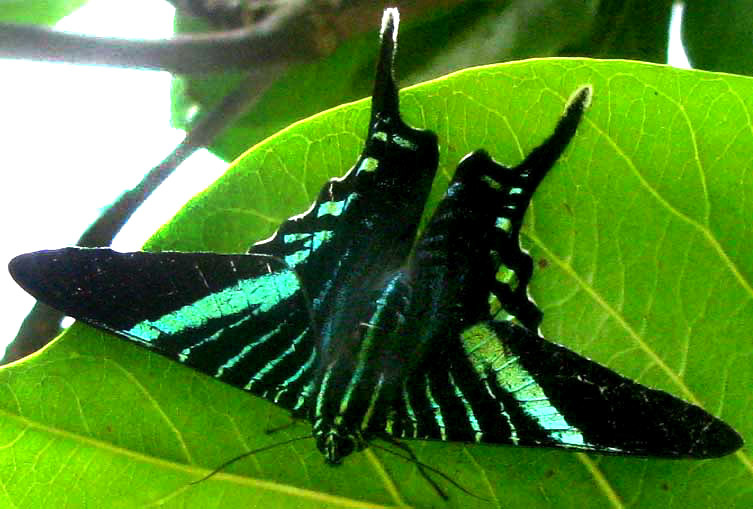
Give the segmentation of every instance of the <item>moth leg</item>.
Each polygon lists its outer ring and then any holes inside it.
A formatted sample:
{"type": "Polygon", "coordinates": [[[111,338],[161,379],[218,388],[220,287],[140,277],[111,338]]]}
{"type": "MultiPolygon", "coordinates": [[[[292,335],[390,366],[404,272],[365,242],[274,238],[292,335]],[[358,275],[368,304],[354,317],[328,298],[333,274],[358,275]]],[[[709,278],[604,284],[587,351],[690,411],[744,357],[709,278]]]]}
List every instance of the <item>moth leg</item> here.
{"type": "MultiPolygon", "coordinates": [[[[446,501],[450,498],[441,488],[428,474],[432,472],[440,477],[460,490],[464,493],[475,498],[488,502],[488,500],[470,491],[448,475],[437,469],[421,462],[410,447],[406,444],[387,434],[381,433],[378,436],[384,440],[407,454],[407,459],[414,463],[422,476],[434,489],[441,498],[446,501]]],[[[376,447],[386,452],[403,457],[389,449],[372,445],[372,447],[376,447]]]]}
{"type": "MultiPolygon", "coordinates": [[[[445,501],[450,500],[448,496],[434,480],[429,476],[424,464],[420,461],[410,447],[391,436],[386,434],[380,434],[380,438],[391,444],[407,454],[407,459],[414,463],[422,477],[430,484],[440,498],[441,498],[445,501]]],[[[402,456],[386,448],[380,447],[380,449],[402,457],[402,456]]],[[[454,484],[452,480],[440,472],[438,473],[454,484]]]]}

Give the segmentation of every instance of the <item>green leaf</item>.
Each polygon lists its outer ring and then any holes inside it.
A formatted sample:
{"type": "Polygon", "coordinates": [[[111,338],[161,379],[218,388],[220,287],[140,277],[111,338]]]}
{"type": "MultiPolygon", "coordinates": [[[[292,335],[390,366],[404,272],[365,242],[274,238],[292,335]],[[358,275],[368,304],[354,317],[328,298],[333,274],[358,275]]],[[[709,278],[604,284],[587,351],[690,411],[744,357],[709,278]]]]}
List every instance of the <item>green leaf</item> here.
{"type": "MultiPolygon", "coordinates": [[[[570,94],[583,83],[594,85],[594,102],[567,153],[542,184],[526,217],[525,239],[536,263],[533,293],[544,311],[543,334],[632,378],[702,405],[734,426],[750,444],[753,439],[753,344],[749,338],[753,325],[753,176],[750,169],[753,150],[753,79],[635,63],[576,59],[531,61],[473,69],[406,90],[401,96],[407,122],[437,131],[443,153],[432,208],[461,156],[483,146],[499,160],[514,165],[551,132],[570,94]]],[[[249,456],[198,485],[189,484],[241,452],[310,433],[309,424],[300,423],[270,436],[263,431],[289,423],[286,411],[109,335],[77,324],[38,356],[0,370],[0,504],[27,507],[96,504],[108,506],[287,507],[366,507],[373,505],[543,507],[753,507],[753,461],[749,446],[729,457],[701,462],[597,456],[547,450],[409,441],[417,455],[490,503],[483,503],[440,481],[450,494],[449,503],[442,502],[410,463],[372,448],[348,457],[340,468],[327,467],[310,439],[249,456]]],[[[194,199],[149,241],[147,248],[239,252],[268,235],[283,218],[306,209],[328,176],[341,175],[357,157],[367,128],[368,103],[361,100],[294,125],[250,150],[204,193],[194,199]]]]}
{"type": "Polygon", "coordinates": [[[592,29],[576,44],[571,46],[562,54],[579,55],[601,58],[620,58],[663,63],[667,63],[669,36],[669,27],[674,0],[599,0],[598,10],[592,25],[592,29]]]}
{"type": "Polygon", "coordinates": [[[87,0],[54,0],[42,2],[34,0],[0,0],[0,21],[6,21],[10,22],[51,25],[57,22],[77,9],[87,3],[87,0]]]}
{"type": "Polygon", "coordinates": [[[686,4],[682,26],[682,38],[689,60],[694,68],[728,72],[749,75],[753,75],[753,5],[750,1],[730,0],[694,0],[686,4]]]}

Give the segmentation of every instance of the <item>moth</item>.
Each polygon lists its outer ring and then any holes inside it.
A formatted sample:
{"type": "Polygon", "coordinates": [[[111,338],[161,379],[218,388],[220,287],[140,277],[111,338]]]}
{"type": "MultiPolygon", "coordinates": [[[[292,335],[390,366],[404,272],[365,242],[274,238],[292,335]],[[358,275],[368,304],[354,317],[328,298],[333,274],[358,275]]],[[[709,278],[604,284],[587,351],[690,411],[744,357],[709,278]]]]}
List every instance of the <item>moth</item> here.
{"type": "Polygon", "coordinates": [[[368,133],[362,154],[347,175],[327,181],[309,211],[285,220],[271,237],[252,246],[247,254],[117,252],[110,249],[68,248],[24,254],[11,261],[9,270],[17,282],[38,299],[74,317],[271,402],[310,422],[316,445],[328,463],[336,464],[378,437],[561,448],[599,453],[676,458],[710,458],[729,454],[742,446],[742,438],[728,425],[697,406],[628,379],[538,335],[542,314],[526,293],[534,269],[531,257],[520,248],[519,235],[525,212],[538,185],[568,147],[592,98],[591,86],[576,89],[551,135],[515,167],[505,167],[480,150],[467,155],[459,164],[443,198],[420,236],[419,224],[438,165],[439,150],[436,134],[404,124],[392,68],[397,40],[398,10],[385,10],[368,133]]]}

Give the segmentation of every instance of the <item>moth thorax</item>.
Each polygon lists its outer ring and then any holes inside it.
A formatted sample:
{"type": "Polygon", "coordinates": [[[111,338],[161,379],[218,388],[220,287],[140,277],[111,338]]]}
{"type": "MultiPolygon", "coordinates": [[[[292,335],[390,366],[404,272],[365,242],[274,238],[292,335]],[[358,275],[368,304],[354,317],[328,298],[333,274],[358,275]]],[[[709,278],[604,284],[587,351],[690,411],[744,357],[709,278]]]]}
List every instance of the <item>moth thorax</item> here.
{"type": "Polygon", "coordinates": [[[344,426],[333,423],[327,423],[320,419],[314,425],[314,436],[316,445],[328,464],[335,465],[340,464],[343,458],[358,450],[363,448],[364,441],[359,432],[346,429],[344,426]]]}

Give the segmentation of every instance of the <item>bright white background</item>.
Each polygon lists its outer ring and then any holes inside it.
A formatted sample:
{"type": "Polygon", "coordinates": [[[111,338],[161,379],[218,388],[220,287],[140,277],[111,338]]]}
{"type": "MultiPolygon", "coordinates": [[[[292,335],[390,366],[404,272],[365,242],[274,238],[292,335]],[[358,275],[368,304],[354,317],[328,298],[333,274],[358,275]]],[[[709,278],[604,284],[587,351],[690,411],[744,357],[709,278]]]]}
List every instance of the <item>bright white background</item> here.
{"type": "MultiPolygon", "coordinates": [[[[4,312],[0,325],[0,353],[15,335],[22,320],[33,304],[33,299],[16,286],[5,269],[9,260],[17,254],[42,249],[56,248],[74,244],[87,225],[124,190],[137,184],[146,171],[161,161],[182,138],[182,132],[169,127],[170,76],[166,73],[6,60],[0,60],[0,163],[4,184],[0,190],[0,212],[3,242],[0,246],[0,300],[4,312]]],[[[123,251],[138,250],[151,233],[170,218],[187,199],[203,189],[223,172],[226,165],[203,150],[191,158],[162,185],[124,228],[113,244],[114,248],[123,251]]],[[[58,28],[91,34],[138,38],[165,38],[171,34],[173,10],[169,4],[151,0],[91,0],[87,5],[58,24],[58,28]]],[[[674,22],[671,30],[670,63],[688,68],[679,40],[679,24],[674,22]]]]}
{"type": "MultiPolygon", "coordinates": [[[[169,127],[170,102],[170,74],[162,72],[129,70],[90,66],[0,60],[0,162],[4,183],[0,192],[0,212],[3,242],[0,246],[0,296],[4,313],[0,324],[0,353],[15,335],[23,318],[33,304],[33,299],[15,284],[5,268],[12,257],[23,252],[73,245],[87,226],[123,191],[137,184],[146,172],[161,161],[182,138],[183,132],[169,127]]],[[[201,191],[224,171],[226,164],[204,151],[195,155],[169,178],[139,210],[112,244],[118,250],[138,250],[151,233],[170,218],[189,197],[201,191]]],[[[169,37],[172,32],[173,7],[155,0],[94,0],[58,24],[58,28],[91,34],[138,38],[169,37]]]]}

